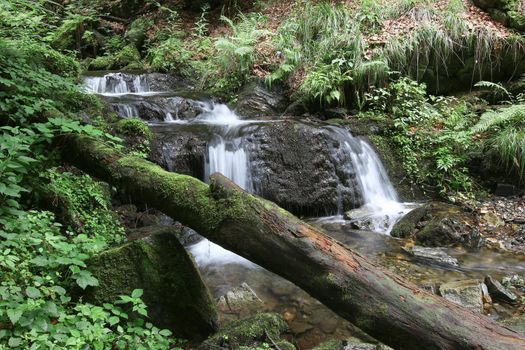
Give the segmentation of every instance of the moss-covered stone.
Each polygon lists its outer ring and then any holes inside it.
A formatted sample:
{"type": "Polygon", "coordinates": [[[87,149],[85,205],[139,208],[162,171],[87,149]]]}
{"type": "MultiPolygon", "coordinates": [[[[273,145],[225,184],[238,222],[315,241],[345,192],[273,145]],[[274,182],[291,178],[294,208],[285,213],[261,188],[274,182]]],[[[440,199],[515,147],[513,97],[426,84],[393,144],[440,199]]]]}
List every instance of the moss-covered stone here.
{"type": "Polygon", "coordinates": [[[148,29],[152,24],[151,20],[149,20],[143,17],[139,17],[139,18],[133,21],[130,25],[124,37],[131,43],[139,50],[143,48],[146,38],[146,33],[148,29]]]}
{"type": "Polygon", "coordinates": [[[156,234],[134,241],[104,252],[91,259],[88,264],[90,270],[99,281],[99,287],[87,289],[85,297],[89,301],[99,304],[116,301],[120,295],[129,295],[135,289],[144,289],[143,299],[148,307],[148,313],[151,321],[159,327],[171,329],[178,336],[186,338],[204,338],[217,328],[217,315],[214,303],[193,262],[169,227],[161,230],[156,234]]]}
{"type": "Polygon", "coordinates": [[[408,237],[415,230],[416,226],[420,221],[427,213],[429,208],[428,205],[425,205],[414,209],[408,213],[400,220],[395,224],[391,232],[392,237],[404,238],[408,237]]]}
{"type": "Polygon", "coordinates": [[[128,68],[126,69],[135,68],[142,68],[142,63],[140,63],[141,58],[140,54],[135,46],[131,44],[129,44],[116,53],[97,57],[93,59],[86,61],[87,66],[89,70],[104,70],[115,69],[128,68]]]}
{"type": "Polygon", "coordinates": [[[278,341],[282,344],[286,344],[286,349],[295,349],[292,344],[280,340],[281,333],[287,330],[287,324],[279,314],[271,313],[261,313],[249,318],[231,322],[221,329],[217,333],[206,340],[199,346],[199,350],[233,349],[246,348],[256,348],[260,346],[264,343],[269,343],[278,341]]]}

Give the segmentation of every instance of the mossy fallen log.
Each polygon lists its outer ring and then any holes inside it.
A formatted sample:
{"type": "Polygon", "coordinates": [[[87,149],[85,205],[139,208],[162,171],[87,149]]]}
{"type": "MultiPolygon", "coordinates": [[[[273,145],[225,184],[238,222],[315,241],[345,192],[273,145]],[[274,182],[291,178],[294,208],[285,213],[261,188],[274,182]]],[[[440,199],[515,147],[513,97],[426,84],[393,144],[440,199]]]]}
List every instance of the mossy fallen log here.
{"type": "Polygon", "coordinates": [[[220,174],[213,174],[210,186],[194,178],[169,172],[143,159],[123,155],[111,148],[86,136],[68,135],[60,139],[58,143],[65,160],[85,171],[112,184],[135,200],[144,202],[192,228],[212,241],[248,259],[296,284],[340,315],[379,340],[397,349],[494,349],[516,350],[525,348],[525,336],[505,327],[486,317],[420,289],[391,272],[372,263],[365,258],[311,225],[307,224],[270,202],[247,193],[220,174]]]}

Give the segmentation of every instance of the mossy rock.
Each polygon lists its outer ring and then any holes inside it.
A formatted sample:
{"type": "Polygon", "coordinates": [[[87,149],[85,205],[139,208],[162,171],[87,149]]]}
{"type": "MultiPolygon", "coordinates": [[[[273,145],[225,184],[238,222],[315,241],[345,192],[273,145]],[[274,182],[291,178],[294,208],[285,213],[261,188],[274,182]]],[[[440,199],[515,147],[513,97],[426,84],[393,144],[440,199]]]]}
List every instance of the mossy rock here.
{"type": "Polygon", "coordinates": [[[130,25],[126,33],[125,34],[125,38],[136,47],[136,49],[140,51],[143,47],[146,39],[146,33],[149,28],[152,24],[151,20],[146,19],[142,17],[140,17],[133,21],[130,25]]]}
{"type": "Polygon", "coordinates": [[[428,213],[429,207],[427,204],[422,206],[414,209],[408,213],[400,220],[395,224],[390,234],[394,237],[402,238],[406,238],[410,236],[415,230],[417,225],[425,216],[428,213]]]}
{"type": "Polygon", "coordinates": [[[479,232],[473,228],[474,225],[468,225],[469,222],[473,223],[475,220],[472,214],[464,211],[459,207],[454,205],[438,202],[433,202],[429,206],[424,218],[417,224],[417,229],[414,234],[414,238],[418,245],[429,247],[438,247],[451,246],[460,244],[469,247],[478,247],[480,240],[479,232]]]}
{"type": "Polygon", "coordinates": [[[287,324],[279,314],[273,313],[261,313],[249,318],[231,322],[221,329],[214,335],[206,340],[199,346],[199,350],[233,349],[246,348],[255,348],[260,347],[265,343],[269,344],[274,341],[284,345],[286,349],[296,349],[292,344],[280,340],[281,333],[287,330],[287,324]]]}
{"type": "Polygon", "coordinates": [[[139,69],[143,67],[142,63],[140,62],[141,58],[139,52],[135,46],[131,44],[129,44],[116,53],[97,57],[93,59],[87,61],[87,66],[89,70],[101,70],[120,69],[126,67],[126,69],[139,69]]]}
{"type": "Polygon", "coordinates": [[[116,301],[120,295],[130,295],[134,289],[144,289],[143,299],[148,307],[148,314],[152,322],[158,327],[172,330],[176,336],[191,339],[200,339],[204,338],[216,330],[218,318],[214,303],[193,261],[178,240],[172,228],[166,227],[154,234],[106,251],[92,258],[88,263],[89,269],[99,281],[99,286],[94,288],[87,288],[84,299],[97,304],[116,301]]]}

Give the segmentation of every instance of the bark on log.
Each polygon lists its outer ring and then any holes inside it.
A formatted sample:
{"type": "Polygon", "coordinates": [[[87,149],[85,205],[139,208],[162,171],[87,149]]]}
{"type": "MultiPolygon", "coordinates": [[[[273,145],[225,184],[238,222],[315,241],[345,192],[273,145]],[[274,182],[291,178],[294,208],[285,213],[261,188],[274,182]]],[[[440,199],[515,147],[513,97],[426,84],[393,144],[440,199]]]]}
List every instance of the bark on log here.
{"type": "Polygon", "coordinates": [[[110,183],[125,191],[133,198],[145,202],[195,230],[212,241],[248,259],[294,283],[340,315],[379,340],[397,349],[478,349],[525,350],[525,336],[442,298],[425,292],[391,272],[370,262],[364,257],[270,202],[247,193],[220,174],[214,174],[210,186],[192,177],[167,172],[146,160],[124,155],[86,136],[69,135],[61,139],[60,144],[64,158],[81,169],[110,183]]]}

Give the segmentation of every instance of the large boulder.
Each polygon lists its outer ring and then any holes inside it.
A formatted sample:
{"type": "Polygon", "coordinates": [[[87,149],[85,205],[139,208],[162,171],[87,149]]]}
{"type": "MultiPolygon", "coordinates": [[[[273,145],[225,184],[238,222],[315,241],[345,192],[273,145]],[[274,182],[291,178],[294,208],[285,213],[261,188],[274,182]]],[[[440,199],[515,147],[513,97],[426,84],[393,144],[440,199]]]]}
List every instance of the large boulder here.
{"type": "MultiPolygon", "coordinates": [[[[341,140],[337,139],[330,131],[321,125],[307,124],[290,120],[243,125],[238,129],[228,131],[236,134],[235,143],[242,145],[249,156],[249,169],[255,193],[298,215],[318,216],[336,213],[338,209],[351,209],[360,206],[362,202],[350,154],[344,150],[341,140]]],[[[152,127],[156,137],[153,146],[153,159],[167,169],[204,179],[206,158],[208,154],[208,146],[217,132],[217,128],[204,125],[175,125],[152,127]]]]}
{"type": "Polygon", "coordinates": [[[471,223],[475,222],[474,216],[457,206],[439,202],[433,202],[416,209],[396,223],[392,231],[393,236],[406,238],[411,237],[420,245],[428,247],[437,247],[457,245],[460,244],[469,247],[478,247],[480,244],[480,234],[471,223]]]}
{"type": "Polygon", "coordinates": [[[279,314],[271,313],[262,313],[246,319],[231,322],[222,328],[215,334],[206,340],[199,346],[199,350],[236,349],[242,348],[246,349],[257,348],[265,343],[270,344],[282,350],[295,350],[293,345],[280,339],[281,333],[287,330],[287,324],[279,314]]]}
{"type": "Polygon", "coordinates": [[[263,81],[257,80],[245,86],[239,94],[236,110],[237,114],[244,117],[253,117],[276,116],[284,112],[288,105],[288,101],[282,89],[275,88],[271,89],[266,86],[263,81]]]}
{"type": "Polygon", "coordinates": [[[108,250],[92,258],[88,263],[89,269],[99,281],[99,287],[86,289],[85,299],[97,304],[116,301],[120,295],[130,295],[134,289],[144,289],[143,300],[148,307],[148,314],[152,322],[159,327],[171,329],[178,336],[186,338],[204,338],[216,330],[218,318],[214,303],[193,261],[178,240],[175,234],[169,226],[159,230],[154,234],[133,241],[116,248],[108,250]]]}

